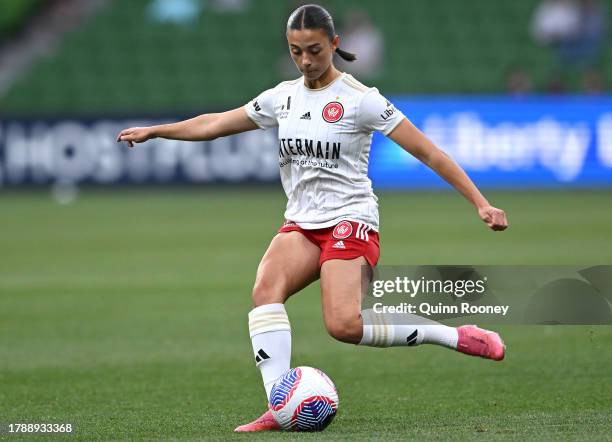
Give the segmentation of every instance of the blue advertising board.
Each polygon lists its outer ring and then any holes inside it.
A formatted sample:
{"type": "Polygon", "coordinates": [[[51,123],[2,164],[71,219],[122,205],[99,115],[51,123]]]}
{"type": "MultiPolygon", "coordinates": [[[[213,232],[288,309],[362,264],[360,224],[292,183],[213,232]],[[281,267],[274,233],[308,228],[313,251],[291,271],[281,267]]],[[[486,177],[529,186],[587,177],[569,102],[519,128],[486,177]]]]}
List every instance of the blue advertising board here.
{"type": "MultiPolygon", "coordinates": [[[[484,188],[549,188],[612,187],[612,97],[592,97],[576,96],[511,98],[503,96],[495,97],[404,97],[392,98],[395,105],[432,140],[460,164],[478,185],[484,188]]],[[[382,135],[374,134],[369,173],[375,188],[443,188],[449,186],[430,170],[382,135]]]]}
{"type": "MultiPolygon", "coordinates": [[[[395,105],[432,140],[460,164],[480,187],[521,189],[546,188],[597,188],[612,187],[612,97],[532,97],[524,98],[468,96],[412,97],[391,97],[395,105]]],[[[116,133],[124,127],[155,124],[175,120],[177,116],[163,120],[99,118],[54,118],[42,119],[0,118],[0,187],[52,184],[58,182],[101,184],[209,183],[274,182],[279,180],[278,138],[275,130],[258,130],[208,142],[185,142],[155,139],[131,150],[115,142],[116,133]]],[[[444,188],[448,186],[442,179],[387,138],[376,132],[371,151],[369,173],[376,189],[444,188]]]]}

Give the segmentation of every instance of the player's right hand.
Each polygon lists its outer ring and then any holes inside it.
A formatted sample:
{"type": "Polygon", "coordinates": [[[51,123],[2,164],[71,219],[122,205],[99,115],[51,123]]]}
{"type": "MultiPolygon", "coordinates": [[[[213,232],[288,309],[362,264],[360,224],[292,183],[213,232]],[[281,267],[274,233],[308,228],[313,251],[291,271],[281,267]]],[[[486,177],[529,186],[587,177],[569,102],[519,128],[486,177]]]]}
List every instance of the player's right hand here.
{"type": "Polygon", "coordinates": [[[134,147],[134,143],[141,143],[150,139],[153,138],[153,135],[150,127],[133,127],[122,130],[117,137],[117,142],[125,141],[128,143],[128,147],[134,147]]]}

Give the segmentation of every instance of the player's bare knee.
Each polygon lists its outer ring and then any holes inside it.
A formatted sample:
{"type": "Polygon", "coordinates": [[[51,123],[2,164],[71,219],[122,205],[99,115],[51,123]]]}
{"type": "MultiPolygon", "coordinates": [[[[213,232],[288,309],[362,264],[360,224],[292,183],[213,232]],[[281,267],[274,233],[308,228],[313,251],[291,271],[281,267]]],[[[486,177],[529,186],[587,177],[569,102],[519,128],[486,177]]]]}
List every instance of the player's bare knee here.
{"type": "Polygon", "coordinates": [[[272,281],[267,278],[257,278],[252,291],[252,299],[254,307],[257,307],[263,305],[275,303],[283,303],[285,300],[285,294],[279,288],[285,285],[278,282],[280,281],[272,281]]]}
{"type": "Polygon", "coordinates": [[[325,324],[329,335],[340,342],[358,344],[362,338],[363,328],[358,316],[354,317],[343,316],[345,317],[326,318],[325,324]]]}

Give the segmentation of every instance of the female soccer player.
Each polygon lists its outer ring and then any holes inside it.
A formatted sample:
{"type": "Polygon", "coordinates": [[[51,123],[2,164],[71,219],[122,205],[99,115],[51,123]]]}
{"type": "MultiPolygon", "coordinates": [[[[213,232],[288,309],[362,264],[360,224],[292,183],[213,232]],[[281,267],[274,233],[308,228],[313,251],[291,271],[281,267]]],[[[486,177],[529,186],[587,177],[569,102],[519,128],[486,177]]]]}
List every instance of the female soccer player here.
{"type": "MultiPolygon", "coordinates": [[[[371,310],[361,311],[361,270],[364,265],[375,266],[379,258],[378,205],[367,174],[369,152],[373,130],[381,132],[432,169],[453,186],[475,207],[480,218],[494,231],[507,229],[507,220],[503,211],[492,206],[458,165],[430,141],[374,88],[366,87],[348,74],[338,71],[331,62],[334,52],[349,62],[356,56],[340,49],[332,18],[326,10],[316,4],[298,7],[289,17],[286,33],[290,55],[303,76],[295,80],[283,82],[264,92],[244,106],[224,113],[206,114],[172,124],[124,129],[118,136],[118,141],[126,141],[130,147],[155,137],[179,140],[209,140],[251,130],[279,127],[279,162],[282,184],[288,198],[284,222],[261,260],[252,293],[254,309],[249,313],[249,329],[256,363],[260,370],[268,398],[274,381],[290,368],[291,341],[290,326],[284,303],[293,294],[320,278],[324,323],[330,335],[343,342],[369,346],[409,346],[427,343],[445,346],[467,354],[495,360],[503,360],[505,348],[498,334],[472,326],[450,327],[443,325],[397,325],[383,315],[375,319],[371,310]]],[[[258,431],[279,429],[269,411],[253,422],[239,427],[235,431],[258,431]]]]}

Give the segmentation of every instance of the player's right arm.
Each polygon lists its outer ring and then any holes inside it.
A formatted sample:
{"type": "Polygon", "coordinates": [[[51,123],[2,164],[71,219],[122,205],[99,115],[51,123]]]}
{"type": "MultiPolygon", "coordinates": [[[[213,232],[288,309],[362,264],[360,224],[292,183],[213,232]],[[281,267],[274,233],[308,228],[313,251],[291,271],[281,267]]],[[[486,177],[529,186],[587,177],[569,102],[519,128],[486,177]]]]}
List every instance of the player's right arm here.
{"type": "Polygon", "coordinates": [[[141,143],[153,138],[160,138],[190,141],[207,141],[217,138],[257,129],[260,127],[248,116],[244,106],[230,111],[219,113],[204,114],[190,119],[174,123],[145,127],[135,127],[124,129],[118,135],[117,142],[126,141],[129,147],[133,147],[135,143],[141,143]]]}

